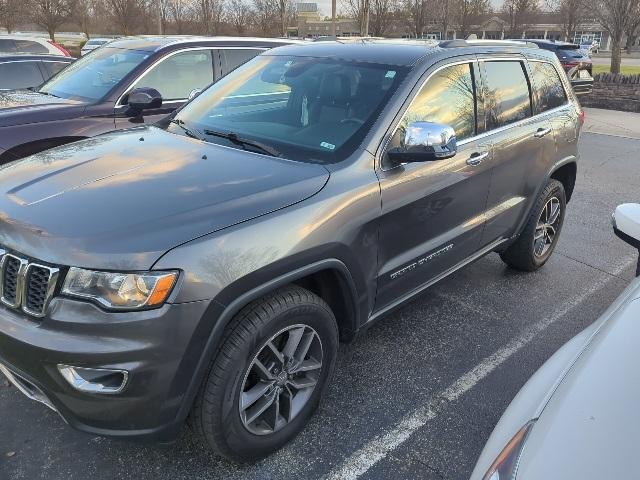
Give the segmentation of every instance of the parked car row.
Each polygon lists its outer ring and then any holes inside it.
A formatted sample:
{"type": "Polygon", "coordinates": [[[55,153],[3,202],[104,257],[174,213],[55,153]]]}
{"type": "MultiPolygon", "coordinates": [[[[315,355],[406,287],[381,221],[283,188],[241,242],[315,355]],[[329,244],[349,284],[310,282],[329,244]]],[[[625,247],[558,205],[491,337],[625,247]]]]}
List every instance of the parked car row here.
{"type": "Polygon", "coordinates": [[[281,447],[304,427],[327,390],[336,362],[338,340],[348,341],[406,301],[458,269],[490,252],[498,252],[507,265],[527,272],[539,269],[552,256],[576,181],[579,135],[585,116],[555,54],[522,42],[449,41],[434,45],[416,41],[292,42],[285,40],[163,37],[114,40],[75,62],[33,91],[7,92],[0,97],[0,265],[0,369],[23,393],[55,410],[73,427],[95,434],[168,439],[175,436],[187,418],[211,450],[237,461],[255,460],[281,447]]]}
{"type": "Polygon", "coordinates": [[[114,41],[77,60],[51,79],[30,91],[19,91],[0,93],[0,164],[42,151],[49,148],[114,130],[157,121],[179,108],[191,97],[244,62],[270,48],[293,43],[289,40],[242,38],[156,37],[134,37],[114,41]]]}

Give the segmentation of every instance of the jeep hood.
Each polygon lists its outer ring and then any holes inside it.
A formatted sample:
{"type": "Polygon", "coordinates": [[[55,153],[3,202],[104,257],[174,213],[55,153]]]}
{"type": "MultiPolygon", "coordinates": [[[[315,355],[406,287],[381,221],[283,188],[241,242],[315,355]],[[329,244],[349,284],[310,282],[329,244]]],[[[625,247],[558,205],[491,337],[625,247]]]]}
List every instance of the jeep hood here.
{"type": "Polygon", "coordinates": [[[170,133],[155,127],[144,127],[121,132],[115,132],[56,148],[0,167],[0,246],[20,252],[33,258],[59,265],[71,265],[100,269],[148,269],[167,250],[198,237],[297,203],[319,192],[328,180],[329,172],[323,166],[285,160],[217,145],[170,133]]]}
{"type": "Polygon", "coordinates": [[[60,120],[68,118],[74,118],[82,113],[87,105],[79,101],[66,99],[40,93],[28,90],[15,90],[17,91],[0,92],[0,127],[18,125],[26,123],[34,123],[43,121],[44,117],[47,121],[54,120],[60,120]]]}

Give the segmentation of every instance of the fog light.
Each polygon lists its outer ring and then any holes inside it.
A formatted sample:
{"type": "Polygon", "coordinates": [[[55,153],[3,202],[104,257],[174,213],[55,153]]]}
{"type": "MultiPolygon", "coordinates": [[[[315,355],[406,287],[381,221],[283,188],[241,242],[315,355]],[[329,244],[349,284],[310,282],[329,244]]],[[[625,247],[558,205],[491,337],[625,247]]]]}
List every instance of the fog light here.
{"type": "Polygon", "coordinates": [[[81,392],[99,394],[115,394],[119,393],[123,390],[128,379],[128,372],[123,370],[99,369],[76,367],[65,365],[58,365],[58,369],[63,377],[72,387],[81,392]]]}

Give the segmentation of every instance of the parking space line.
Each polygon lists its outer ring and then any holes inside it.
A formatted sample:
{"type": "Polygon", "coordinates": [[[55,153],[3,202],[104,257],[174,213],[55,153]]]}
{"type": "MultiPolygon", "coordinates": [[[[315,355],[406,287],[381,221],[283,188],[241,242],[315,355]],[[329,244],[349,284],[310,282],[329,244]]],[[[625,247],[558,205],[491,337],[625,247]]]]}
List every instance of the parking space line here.
{"type": "Polygon", "coordinates": [[[456,400],[469,391],[483,379],[533,340],[543,331],[561,319],[614,279],[620,280],[619,276],[636,262],[636,258],[630,258],[623,262],[610,275],[609,273],[573,299],[563,304],[562,308],[531,326],[504,347],[498,350],[460,377],[448,387],[431,398],[426,405],[420,407],[405,417],[387,432],[375,437],[351,455],[338,467],[330,472],[325,478],[329,480],[350,480],[357,479],[411,437],[415,432],[437,416],[449,403],[456,400]]]}

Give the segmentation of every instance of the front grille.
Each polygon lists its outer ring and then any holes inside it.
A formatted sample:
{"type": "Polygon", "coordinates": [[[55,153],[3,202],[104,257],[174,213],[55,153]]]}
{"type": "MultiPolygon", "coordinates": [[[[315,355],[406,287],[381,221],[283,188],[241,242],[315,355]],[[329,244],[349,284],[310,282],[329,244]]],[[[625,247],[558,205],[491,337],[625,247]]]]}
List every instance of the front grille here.
{"type": "Polygon", "coordinates": [[[12,256],[6,256],[3,271],[3,299],[12,305],[16,305],[18,285],[19,272],[21,264],[20,259],[12,256]]]}
{"type": "Polygon", "coordinates": [[[54,294],[57,283],[59,272],[58,268],[35,263],[16,255],[7,253],[0,248],[0,301],[11,308],[20,308],[30,315],[38,317],[44,316],[48,304],[54,294]]]}
{"type": "Polygon", "coordinates": [[[46,300],[50,277],[50,270],[46,268],[38,266],[31,266],[26,280],[25,295],[25,307],[32,312],[42,312],[46,300]]]}

